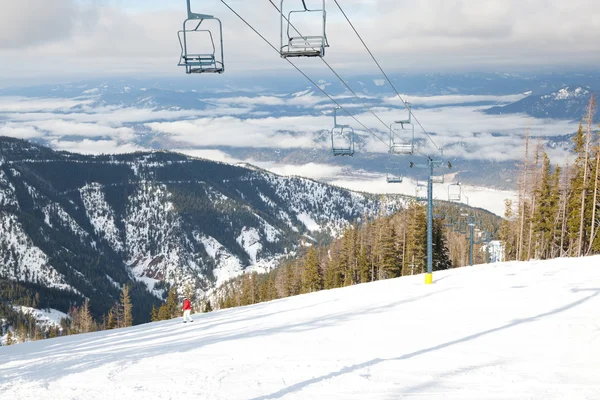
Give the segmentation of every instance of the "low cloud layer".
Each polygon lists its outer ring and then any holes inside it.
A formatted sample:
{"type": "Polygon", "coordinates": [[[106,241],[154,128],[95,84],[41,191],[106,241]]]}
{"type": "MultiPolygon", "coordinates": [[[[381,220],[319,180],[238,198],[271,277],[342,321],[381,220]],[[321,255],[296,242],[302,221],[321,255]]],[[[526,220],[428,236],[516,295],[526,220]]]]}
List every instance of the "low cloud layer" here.
{"type": "MultiPolygon", "coordinates": [[[[290,149],[328,149],[330,145],[329,134],[333,121],[325,110],[319,114],[271,116],[270,112],[258,111],[262,105],[292,101],[291,108],[301,106],[309,110],[322,99],[310,93],[291,99],[269,96],[221,98],[204,110],[158,109],[115,106],[95,106],[90,99],[0,98],[0,135],[29,139],[42,139],[68,150],[82,149],[89,144],[88,153],[95,150],[94,140],[105,141],[103,151],[149,147],[153,142],[169,149],[201,150],[212,147],[290,149]]],[[[426,131],[430,132],[436,144],[444,150],[447,157],[473,160],[502,161],[518,160],[522,157],[523,135],[528,128],[532,136],[554,136],[574,132],[578,125],[569,121],[545,120],[523,115],[486,115],[476,106],[458,106],[452,102],[464,102],[465,96],[436,96],[423,98],[413,97],[412,102],[424,104],[444,104],[443,107],[419,109],[416,112],[426,131]]],[[[341,115],[338,123],[352,125],[362,145],[359,151],[384,154],[388,149],[389,133],[383,124],[369,112],[357,113],[357,118],[372,130],[368,132],[348,116],[341,115]]],[[[386,125],[401,117],[402,110],[390,107],[374,107],[377,114],[386,125]]],[[[429,154],[436,150],[417,124],[415,132],[419,152],[429,154]]],[[[556,163],[565,163],[569,154],[559,149],[553,149],[551,155],[556,163]]],[[[508,97],[484,96],[476,101],[506,101],[508,97]]],[[[398,135],[400,140],[408,141],[411,137],[398,135]]],[[[382,103],[392,105],[394,101],[388,99],[382,103]]]]}

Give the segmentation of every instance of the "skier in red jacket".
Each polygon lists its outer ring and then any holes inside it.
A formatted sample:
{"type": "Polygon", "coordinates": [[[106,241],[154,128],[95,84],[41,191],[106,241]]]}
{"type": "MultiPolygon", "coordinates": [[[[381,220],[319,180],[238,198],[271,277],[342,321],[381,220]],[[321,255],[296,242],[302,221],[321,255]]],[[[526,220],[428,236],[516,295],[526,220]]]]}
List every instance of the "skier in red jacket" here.
{"type": "Polygon", "coordinates": [[[193,319],[191,317],[191,303],[188,298],[185,298],[183,304],[183,309],[182,307],[183,313],[183,321],[185,324],[189,318],[190,323],[191,322],[193,322],[193,319]]]}

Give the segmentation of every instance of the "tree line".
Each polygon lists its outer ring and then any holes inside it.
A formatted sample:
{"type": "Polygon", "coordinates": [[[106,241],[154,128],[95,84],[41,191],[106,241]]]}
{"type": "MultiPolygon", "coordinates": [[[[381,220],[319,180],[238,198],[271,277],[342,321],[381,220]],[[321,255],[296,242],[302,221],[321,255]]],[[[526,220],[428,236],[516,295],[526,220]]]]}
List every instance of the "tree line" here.
{"type": "Polygon", "coordinates": [[[505,216],[501,229],[501,239],[504,245],[505,260],[551,259],[558,257],[579,257],[600,253],[600,236],[598,231],[600,226],[599,194],[600,176],[600,139],[594,121],[596,106],[595,98],[592,94],[585,114],[573,139],[574,159],[572,164],[568,163],[563,167],[551,164],[549,156],[543,149],[541,142],[533,145],[528,133],[525,137],[524,155],[519,167],[518,192],[518,201],[505,200],[505,216]]]}
{"type": "MultiPolygon", "coordinates": [[[[426,206],[413,201],[404,209],[390,216],[380,216],[372,220],[362,219],[361,223],[356,222],[347,228],[340,237],[327,245],[310,246],[300,256],[284,260],[278,267],[267,273],[257,273],[245,274],[228,282],[219,289],[217,294],[218,308],[226,308],[248,305],[301,294],[410,275],[426,272],[427,248],[427,231],[426,206]]],[[[442,270],[465,265],[468,258],[468,248],[465,234],[454,232],[453,227],[447,225],[444,219],[434,219],[433,230],[433,271],[442,270]],[[453,259],[458,261],[455,265],[453,259]]],[[[450,213],[459,214],[457,206],[444,206],[447,220],[450,213]]],[[[486,259],[480,255],[480,260],[486,259]]]]}
{"type": "MultiPolygon", "coordinates": [[[[90,302],[88,298],[79,306],[70,306],[67,317],[60,320],[59,326],[40,327],[33,316],[16,310],[9,302],[0,304],[0,314],[6,317],[0,321],[0,336],[6,335],[6,345],[11,345],[28,341],[33,341],[77,334],[127,327],[134,325],[132,313],[133,307],[129,292],[129,288],[126,284],[122,290],[119,300],[101,320],[95,320],[90,310],[90,302]]],[[[34,308],[38,307],[37,295],[31,305],[34,308]]]]}

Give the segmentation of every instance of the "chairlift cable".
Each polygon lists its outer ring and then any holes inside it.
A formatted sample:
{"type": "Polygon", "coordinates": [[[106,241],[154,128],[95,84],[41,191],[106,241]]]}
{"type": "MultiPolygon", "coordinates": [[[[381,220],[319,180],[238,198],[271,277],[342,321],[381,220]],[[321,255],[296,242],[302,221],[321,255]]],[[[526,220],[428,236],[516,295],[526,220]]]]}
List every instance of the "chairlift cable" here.
{"type": "MultiPolygon", "coordinates": [[[[320,57],[323,62],[340,81],[362,104],[364,108],[368,110],[372,115],[384,125],[386,129],[393,133],[394,137],[406,144],[410,144],[403,139],[399,137],[397,132],[391,128],[391,126],[386,124],[360,97],[323,57],[320,57]]],[[[272,0],[268,0],[271,4],[283,17],[288,23],[296,32],[298,35],[302,36],[301,32],[295,27],[287,17],[283,16],[282,12],[278,6],[272,0]]],[[[428,157],[425,154],[418,150],[414,151],[426,157],[428,157]]],[[[316,49],[312,46],[309,46],[314,50],[316,49]]]]}
{"type": "MultiPolygon", "coordinates": [[[[402,97],[394,85],[391,80],[385,72],[367,45],[341,6],[338,2],[338,0],[334,0],[334,1],[362,43],[378,67],[401,101],[406,107],[406,102],[402,98],[402,97]]],[[[417,118],[411,111],[413,117],[418,124],[434,146],[438,151],[442,151],[436,144],[430,135],[425,129],[421,123],[417,118]]]]}
{"type": "MultiPolygon", "coordinates": [[[[385,146],[389,148],[389,144],[384,140],[377,135],[370,129],[367,127],[352,114],[341,105],[331,96],[316,83],[305,73],[295,64],[291,61],[285,57],[285,60],[289,63],[309,81],[320,91],[341,109],[345,112],[360,125],[367,131],[380,141],[385,144],[385,146]]],[[[275,51],[279,54],[279,50],[273,45],[259,32],[237,12],[224,0],[220,0],[225,6],[241,20],[252,30],[275,51]]]]}
{"type": "MultiPolygon", "coordinates": [[[[375,113],[358,95],[349,85],[334,69],[323,57],[319,57],[323,62],[340,81],[358,100],[362,102],[363,106],[377,119],[385,126],[386,130],[390,130],[391,127],[387,124],[378,116],[375,113]]],[[[303,35],[299,31],[291,22],[287,17],[283,16],[283,17],[294,30],[301,36],[303,35]]],[[[272,6],[281,14],[281,11],[273,1],[274,0],[269,0],[272,6]]],[[[311,45],[311,48],[315,49],[311,45]]]]}

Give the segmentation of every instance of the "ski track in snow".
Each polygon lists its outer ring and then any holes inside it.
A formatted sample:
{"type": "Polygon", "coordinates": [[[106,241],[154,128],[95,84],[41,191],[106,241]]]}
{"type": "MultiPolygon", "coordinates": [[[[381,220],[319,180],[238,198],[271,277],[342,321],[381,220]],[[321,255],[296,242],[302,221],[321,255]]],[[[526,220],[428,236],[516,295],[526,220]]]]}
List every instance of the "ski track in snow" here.
{"type": "Polygon", "coordinates": [[[581,259],[563,259],[541,262],[494,264],[434,273],[434,285],[423,285],[423,275],[413,276],[304,295],[256,305],[196,315],[192,324],[182,324],[180,319],[0,348],[0,393],[3,398],[34,399],[207,399],[211,400],[306,399],[401,399],[406,398],[451,399],[600,399],[600,256],[581,259]]]}

